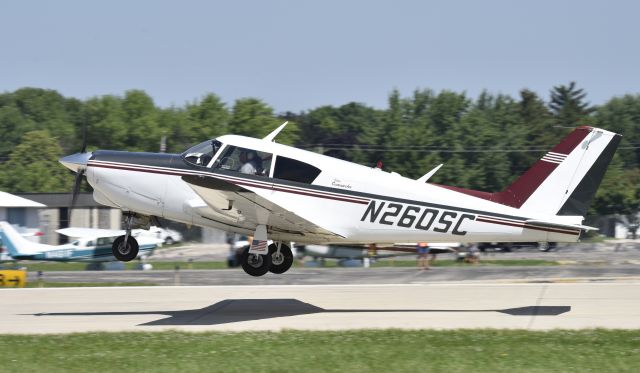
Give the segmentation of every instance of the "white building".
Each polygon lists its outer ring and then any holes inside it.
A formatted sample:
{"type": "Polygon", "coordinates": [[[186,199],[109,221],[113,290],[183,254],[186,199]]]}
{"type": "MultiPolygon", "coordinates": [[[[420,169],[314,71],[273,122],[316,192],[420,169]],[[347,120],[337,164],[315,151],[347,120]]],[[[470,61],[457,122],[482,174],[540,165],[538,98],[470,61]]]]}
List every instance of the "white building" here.
{"type": "Polygon", "coordinates": [[[46,205],[25,198],[1,191],[0,192],[0,221],[6,221],[12,224],[35,229],[39,228],[40,224],[39,213],[40,209],[46,208],[46,205]]]}

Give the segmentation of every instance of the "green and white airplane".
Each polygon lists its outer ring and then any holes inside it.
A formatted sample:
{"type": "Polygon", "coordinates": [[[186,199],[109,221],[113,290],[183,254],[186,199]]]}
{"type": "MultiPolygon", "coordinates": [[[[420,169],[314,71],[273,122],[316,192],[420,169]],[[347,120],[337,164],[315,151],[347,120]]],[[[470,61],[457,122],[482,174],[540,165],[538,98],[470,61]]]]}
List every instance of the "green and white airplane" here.
{"type": "MultiPolygon", "coordinates": [[[[59,245],[50,245],[31,242],[25,238],[10,224],[3,221],[0,225],[0,240],[13,260],[55,261],[62,262],[106,262],[117,261],[112,252],[112,245],[116,238],[122,235],[124,231],[91,229],[85,232],[93,232],[92,236],[81,237],[67,244],[59,245]]],[[[143,257],[151,255],[154,249],[163,243],[161,239],[141,235],[136,238],[141,246],[137,257],[143,257]]]]}

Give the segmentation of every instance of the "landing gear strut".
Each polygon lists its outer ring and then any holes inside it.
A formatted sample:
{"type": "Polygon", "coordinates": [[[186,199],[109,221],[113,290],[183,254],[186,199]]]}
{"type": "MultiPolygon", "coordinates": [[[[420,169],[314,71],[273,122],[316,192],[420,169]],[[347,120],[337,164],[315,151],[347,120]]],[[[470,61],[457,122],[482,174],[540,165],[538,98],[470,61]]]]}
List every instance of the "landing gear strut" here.
{"type": "Polygon", "coordinates": [[[291,249],[286,245],[280,242],[269,245],[269,256],[271,256],[271,266],[269,269],[269,271],[275,274],[280,274],[284,273],[289,270],[293,262],[293,255],[291,249]]]}
{"type": "Polygon", "coordinates": [[[127,262],[132,260],[136,258],[138,254],[139,250],[139,246],[137,240],[131,236],[131,229],[133,218],[133,214],[127,214],[125,221],[125,235],[119,237],[113,242],[112,247],[112,254],[117,260],[127,262]]]}

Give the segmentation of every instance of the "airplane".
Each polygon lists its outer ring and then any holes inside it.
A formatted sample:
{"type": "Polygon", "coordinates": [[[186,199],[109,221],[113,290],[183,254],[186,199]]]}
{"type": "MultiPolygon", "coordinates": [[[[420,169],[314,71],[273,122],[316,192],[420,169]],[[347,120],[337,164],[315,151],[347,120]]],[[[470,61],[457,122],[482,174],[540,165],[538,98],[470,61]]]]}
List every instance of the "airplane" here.
{"type": "MultiPolygon", "coordinates": [[[[70,262],[110,262],[116,260],[112,252],[112,245],[117,236],[123,235],[124,231],[118,231],[97,233],[101,230],[92,230],[93,236],[82,237],[67,244],[59,245],[50,245],[31,242],[18,233],[12,225],[6,222],[0,222],[0,239],[6,248],[10,257],[14,260],[24,260],[70,262]]],[[[144,256],[151,255],[154,249],[160,244],[161,240],[147,237],[138,237],[139,249],[138,256],[144,256]]],[[[64,230],[59,230],[64,234],[64,230]]]]}
{"type": "Polygon", "coordinates": [[[101,150],[86,153],[86,135],[81,152],[61,158],[59,162],[75,172],[74,198],[84,175],[94,190],[93,197],[98,203],[121,209],[125,215],[125,234],[114,241],[112,249],[117,260],[129,261],[136,256],[139,245],[130,233],[135,217],[160,217],[192,225],[217,228],[253,237],[250,248],[243,256],[242,269],[251,276],[261,276],[269,272],[280,274],[286,272],[294,261],[289,242],[304,244],[392,244],[396,242],[577,242],[582,231],[597,229],[582,225],[583,218],[621,139],[621,135],[601,129],[587,126],[577,127],[503,191],[492,193],[427,182],[442,164],[415,180],[400,175],[276,143],[274,138],[286,126],[286,122],[262,139],[233,135],[224,135],[198,144],[181,154],[150,153],[101,150]]]}
{"type": "MultiPolygon", "coordinates": [[[[417,254],[417,243],[397,243],[392,245],[374,245],[374,248],[369,245],[313,245],[297,246],[298,251],[301,256],[310,256],[314,258],[349,259],[378,258],[384,258],[400,256],[413,256],[417,254]]],[[[460,243],[449,242],[451,243],[439,243],[425,244],[429,249],[429,253],[433,255],[437,254],[452,253],[457,253],[457,248],[461,247],[460,243]]]]}

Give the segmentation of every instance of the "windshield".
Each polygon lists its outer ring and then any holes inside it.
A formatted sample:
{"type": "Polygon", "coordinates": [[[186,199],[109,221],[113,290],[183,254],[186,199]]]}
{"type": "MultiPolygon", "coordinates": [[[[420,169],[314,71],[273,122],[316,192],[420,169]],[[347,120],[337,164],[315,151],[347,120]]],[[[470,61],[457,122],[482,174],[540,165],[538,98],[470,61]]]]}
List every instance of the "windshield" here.
{"type": "Polygon", "coordinates": [[[207,166],[217,152],[222,146],[222,143],[216,139],[206,141],[192,147],[182,154],[184,158],[187,162],[197,165],[202,166],[207,166]]]}

